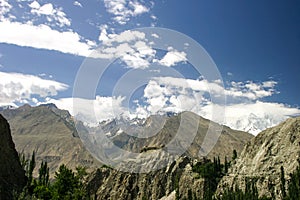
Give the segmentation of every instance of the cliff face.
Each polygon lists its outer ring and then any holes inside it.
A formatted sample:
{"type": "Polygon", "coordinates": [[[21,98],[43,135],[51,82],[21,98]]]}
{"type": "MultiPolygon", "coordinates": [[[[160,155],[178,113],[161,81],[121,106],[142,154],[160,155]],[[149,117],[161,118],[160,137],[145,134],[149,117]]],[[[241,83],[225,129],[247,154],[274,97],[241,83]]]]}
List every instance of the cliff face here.
{"type": "Polygon", "coordinates": [[[275,127],[267,129],[259,134],[248,143],[235,163],[229,170],[229,174],[221,179],[217,193],[222,193],[222,189],[226,186],[232,186],[237,185],[243,188],[245,184],[245,180],[247,177],[256,179],[256,184],[260,195],[274,196],[277,199],[281,199],[280,180],[280,169],[283,165],[285,172],[285,178],[288,179],[288,175],[294,171],[298,164],[297,160],[300,156],[300,117],[296,118],[291,118],[275,127]]]}
{"type": "Polygon", "coordinates": [[[88,189],[91,195],[93,195],[98,199],[105,199],[118,200],[122,199],[126,200],[135,199],[175,199],[176,193],[180,195],[180,199],[188,198],[189,194],[202,200],[203,194],[204,179],[198,177],[197,173],[192,172],[193,161],[187,157],[181,157],[167,167],[160,170],[151,172],[146,174],[124,173],[107,167],[103,167],[99,169],[93,174],[91,179],[89,180],[88,189]]]}
{"type": "Polygon", "coordinates": [[[12,199],[14,191],[20,191],[25,186],[26,182],[25,172],[22,168],[18,156],[16,149],[15,151],[15,146],[12,140],[10,129],[9,125],[5,118],[0,114],[0,153],[1,151],[0,158],[0,199],[12,199]]]}

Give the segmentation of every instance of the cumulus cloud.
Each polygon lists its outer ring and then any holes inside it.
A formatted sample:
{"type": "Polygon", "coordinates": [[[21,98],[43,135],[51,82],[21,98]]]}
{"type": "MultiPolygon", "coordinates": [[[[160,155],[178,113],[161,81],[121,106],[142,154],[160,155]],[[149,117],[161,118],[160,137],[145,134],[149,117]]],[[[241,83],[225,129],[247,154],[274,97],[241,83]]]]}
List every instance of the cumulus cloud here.
{"type": "Polygon", "coordinates": [[[143,97],[144,103],[139,102],[135,113],[141,116],[146,116],[152,114],[168,112],[174,112],[191,111],[209,119],[212,119],[219,123],[225,124],[232,128],[239,130],[247,131],[254,134],[258,133],[266,128],[276,125],[291,116],[300,115],[300,108],[291,108],[290,106],[278,103],[266,102],[261,101],[263,98],[272,95],[276,92],[274,88],[277,82],[273,81],[267,81],[259,83],[254,83],[253,81],[239,82],[232,82],[228,87],[224,88],[220,85],[219,81],[210,82],[204,79],[200,80],[170,77],[156,77],[149,81],[145,88],[143,97]],[[228,103],[212,102],[211,97],[217,96],[223,92],[227,97],[228,103]],[[214,114],[224,112],[224,118],[219,118],[214,114]]]}
{"type": "Polygon", "coordinates": [[[187,56],[185,52],[180,52],[176,50],[172,49],[169,50],[171,51],[168,51],[162,59],[158,61],[158,63],[164,66],[165,66],[169,67],[174,66],[178,63],[182,62],[186,62],[187,60],[186,56],[187,56]]]}
{"type": "Polygon", "coordinates": [[[277,92],[274,88],[277,83],[278,82],[272,81],[267,81],[260,83],[256,83],[252,81],[246,81],[245,83],[241,82],[234,82],[234,81],[230,83],[230,86],[226,91],[227,96],[237,97],[250,99],[251,100],[255,100],[270,96],[277,92]]]}
{"type": "Polygon", "coordinates": [[[53,103],[60,109],[64,109],[69,111],[71,115],[75,116],[79,120],[83,121],[89,125],[97,125],[98,122],[115,118],[116,118],[127,111],[122,105],[123,100],[124,102],[124,97],[118,96],[120,97],[108,97],[96,96],[96,98],[94,99],[71,98],[51,99],[50,98],[44,103],[53,103]]]}
{"type": "Polygon", "coordinates": [[[65,13],[63,12],[62,8],[55,8],[52,3],[47,3],[43,5],[40,5],[37,1],[33,1],[33,2],[29,4],[29,6],[31,9],[31,13],[39,16],[43,15],[47,16],[47,21],[50,22],[54,21],[56,25],[60,26],[61,27],[66,26],[70,26],[71,24],[71,20],[67,18],[65,13]]]}
{"type": "Polygon", "coordinates": [[[96,47],[97,44],[93,41],[85,39],[73,30],[69,28],[71,21],[61,7],[58,7],[51,3],[40,4],[38,1],[28,1],[27,7],[23,6],[19,7],[25,12],[17,18],[12,16],[11,12],[12,7],[7,0],[0,0],[0,30],[6,30],[4,31],[0,31],[0,43],[4,43],[27,47],[59,51],[60,52],[83,56],[88,56],[92,53],[92,49],[96,47]]]}
{"type": "Polygon", "coordinates": [[[145,36],[145,33],[138,31],[128,30],[123,32],[119,34],[107,34],[106,30],[107,26],[102,26],[101,29],[102,29],[99,38],[103,45],[94,53],[94,57],[99,57],[105,59],[115,59],[119,58],[126,63],[128,68],[138,68],[143,69],[148,68],[155,56],[156,52],[151,46],[145,36]]]}
{"type": "MultiPolygon", "coordinates": [[[[204,92],[209,92],[209,86],[207,81],[204,81],[180,78],[170,77],[156,77],[149,81],[147,85],[144,90],[144,98],[146,103],[144,107],[148,113],[153,114],[160,112],[174,112],[189,111],[196,112],[200,109],[201,105],[205,105],[206,101],[203,97],[204,92]]],[[[139,107],[140,112],[142,107],[139,107]]],[[[213,86],[216,83],[212,83],[213,86]]]]}
{"type": "MultiPolygon", "coordinates": [[[[256,135],[263,130],[274,126],[285,120],[290,117],[300,115],[300,108],[293,108],[287,105],[280,103],[268,102],[256,101],[254,102],[247,102],[243,103],[231,104],[226,105],[225,112],[225,122],[224,124],[234,129],[249,132],[256,135]]],[[[211,119],[211,112],[212,108],[216,109],[220,109],[220,105],[216,104],[209,104],[204,106],[199,110],[198,114],[203,115],[201,116],[211,119]]]]}
{"type": "Polygon", "coordinates": [[[73,54],[83,56],[89,56],[93,47],[88,44],[82,40],[81,36],[75,32],[71,31],[59,32],[46,25],[42,25],[36,26],[29,23],[23,24],[18,22],[2,21],[0,24],[0,30],[6,30],[4,31],[0,31],[0,42],[3,43],[14,44],[19,46],[23,46],[36,48],[40,49],[55,50],[60,52],[65,53],[73,54]]]}
{"type": "Polygon", "coordinates": [[[115,43],[119,43],[130,42],[140,40],[145,40],[145,33],[139,31],[129,30],[124,31],[119,34],[107,34],[107,30],[106,30],[108,26],[107,25],[103,25],[101,28],[101,33],[99,37],[99,40],[105,45],[110,46],[115,43]]]}
{"type": "Polygon", "coordinates": [[[102,44],[98,50],[93,56],[98,57],[105,59],[115,59],[119,58],[126,63],[127,67],[132,68],[138,68],[143,69],[148,68],[151,64],[155,63],[164,66],[169,67],[177,65],[179,63],[187,61],[187,55],[184,51],[179,51],[171,47],[168,48],[167,52],[162,59],[156,59],[156,51],[153,47],[154,44],[151,38],[159,38],[159,35],[152,33],[149,39],[144,32],[133,30],[127,30],[118,34],[108,34],[107,30],[108,26],[103,24],[100,29],[101,31],[99,36],[99,40],[102,44]]]}
{"type": "Polygon", "coordinates": [[[0,72],[0,104],[22,103],[26,103],[31,100],[33,95],[38,96],[42,98],[45,98],[49,96],[53,96],[57,95],[59,91],[63,91],[67,89],[68,85],[55,81],[51,80],[43,79],[37,76],[25,74],[15,73],[0,72]]]}
{"type": "Polygon", "coordinates": [[[2,20],[7,17],[4,15],[8,14],[12,7],[11,4],[9,4],[8,0],[0,0],[0,20],[2,20]]]}
{"type": "Polygon", "coordinates": [[[73,4],[74,6],[83,7],[81,3],[78,1],[74,1],[73,4]]]}
{"type": "Polygon", "coordinates": [[[122,25],[127,23],[132,17],[135,17],[144,13],[145,13],[149,12],[150,8],[146,6],[141,2],[140,2],[137,0],[104,0],[104,4],[106,8],[107,12],[113,15],[113,20],[122,25]]]}
{"type": "Polygon", "coordinates": [[[151,35],[151,36],[158,39],[159,38],[160,38],[158,34],[154,33],[152,34],[151,35]]]}

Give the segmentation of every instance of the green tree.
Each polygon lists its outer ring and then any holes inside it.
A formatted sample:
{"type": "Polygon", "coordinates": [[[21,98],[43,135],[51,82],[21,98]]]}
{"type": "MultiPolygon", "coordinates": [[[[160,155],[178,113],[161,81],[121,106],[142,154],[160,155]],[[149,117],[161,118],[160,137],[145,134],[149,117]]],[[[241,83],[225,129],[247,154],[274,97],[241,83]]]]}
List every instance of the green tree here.
{"type": "Polygon", "coordinates": [[[35,158],[35,153],[34,150],[31,157],[31,161],[30,159],[28,166],[27,164],[26,176],[28,177],[27,182],[26,188],[29,194],[31,195],[33,194],[34,186],[33,175],[33,171],[36,165],[35,158]]]}
{"type": "Polygon", "coordinates": [[[39,174],[38,181],[35,181],[35,186],[33,191],[34,195],[35,196],[40,199],[44,199],[47,200],[52,198],[50,186],[49,177],[49,167],[47,166],[47,162],[44,162],[42,161],[39,171],[39,174]]]}
{"type": "Polygon", "coordinates": [[[244,191],[241,189],[236,185],[234,189],[232,188],[234,187],[228,188],[227,187],[221,197],[217,197],[218,200],[269,200],[272,198],[268,198],[264,196],[260,197],[258,197],[258,191],[256,185],[256,180],[254,179],[248,178],[245,180],[246,182],[245,190],[244,191]]]}
{"type": "Polygon", "coordinates": [[[286,188],[285,190],[286,182],[285,177],[284,173],[285,175],[284,171],[284,167],[282,165],[280,169],[281,170],[280,181],[281,179],[280,187],[281,191],[282,199],[286,198],[286,188]]]}
{"type": "Polygon", "coordinates": [[[222,177],[223,175],[222,171],[223,169],[223,165],[221,165],[219,157],[215,157],[212,162],[209,160],[204,160],[204,162],[200,163],[195,163],[197,164],[193,166],[192,170],[195,172],[199,173],[199,174],[203,179],[204,177],[204,195],[203,199],[208,200],[212,199],[212,197],[214,193],[217,188],[218,183],[222,177]]]}
{"type": "Polygon", "coordinates": [[[23,153],[18,153],[19,160],[22,167],[26,172],[26,168],[27,166],[29,161],[26,157],[24,153],[22,152],[23,153]]]}
{"type": "Polygon", "coordinates": [[[295,171],[294,173],[290,174],[290,180],[288,184],[287,197],[284,199],[291,200],[299,200],[300,194],[300,161],[298,158],[298,166],[295,171]]]}
{"type": "Polygon", "coordinates": [[[55,182],[53,183],[52,190],[53,199],[83,199],[86,195],[85,189],[84,191],[83,189],[83,184],[80,180],[81,175],[75,174],[72,170],[67,168],[65,165],[61,165],[59,168],[58,172],[55,172],[55,182]]]}
{"type": "Polygon", "coordinates": [[[44,162],[42,161],[39,171],[38,184],[40,185],[49,186],[49,167],[47,166],[47,162],[44,162]]]}
{"type": "Polygon", "coordinates": [[[237,152],[234,148],[232,158],[233,162],[237,157],[237,152]]]}
{"type": "Polygon", "coordinates": [[[228,172],[229,164],[227,160],[227,156],[225,156],[224,166],[224,170],[225,174],[228,172]]]}

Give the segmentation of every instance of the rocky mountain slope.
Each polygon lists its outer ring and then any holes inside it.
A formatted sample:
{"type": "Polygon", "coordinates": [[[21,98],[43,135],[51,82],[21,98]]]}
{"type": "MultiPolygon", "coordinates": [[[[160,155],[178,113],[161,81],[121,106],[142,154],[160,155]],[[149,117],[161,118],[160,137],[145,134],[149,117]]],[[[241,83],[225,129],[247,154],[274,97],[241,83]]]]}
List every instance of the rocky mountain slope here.
{"type": "Polygon", "coordinates": [[[4,200],[5,199],[13,199],[13,192],[22,190],[23,186],[25,186],[26,182],[25,171],[22,169],[15,146],[12,140],[10,129],[9,125],[5,118],[0,114],[0,153],[1,151],[0,158],[0,199],[4,200]]]}
{"type": "MultiPolygon", "coordinates": [[[[202,152],[202,144],[209,125],[214,130],[223,129],[218,141],[208,156],[209,159],[217,156],[230,158],[234,149],[241,150],[246,142],[253,137],[245,132],[235,131],[227,127],[223,127],[219,125],[192,113],[186,112],[177,115],[165,116],[152,116],[144,121],[132,122],[128,124],[140,124],[140,129],[142,126],[151,127],[160,127],[156,124],[163,121],[164,126],[161,129],[154,137],[143,139],[137,139],[126,134],[128,128],[124,121],[113,120],[101,124],[103,133],[112,139],[115,143],[123,148],[141,153],[138,157],[137,161],[144,161],[144,165],[150,166],[158,160],[168,162],[168,166],[161,169],[152,171],[148,173],[135,173],[123,172],[113,169],[109,166],[105,166],[101,168],[91,176],[88,187],[90,194],[94,195],[97,199],[175,199],[176,193],[180,195],[180,199],[188,198],[192,196],[202,200],[204,193],[204,179],[199,177],[198,173],[193,172],[192,168],[199,159],[203,162],[206,160],[198,157],[202,152]],[[183,156],[177,158],[174,162],[170,163],[170,160],[164,160],[165,147],[171,139],[175,137],[181,122],[181,129],[188,135],[193,128],[192,126],[198,123],[198,127],[196,135],[191,146],[183,156]],[[146,155],[155,152],[157,156],[153,159],[149,159],[146,155]],[[184,120],[180,121],[184,113],[184,120]],[[158,147],[156,148],[148,148],[150,147],[158,147]]],[[[130,169],[134,168],[131,161],[123,164],[130,169]]],[[[160,167],[154,166],[155,169],[160,167]]]]}
{"type": "Polygon", "coordinates": [[[192,166],[195,161],[187,157],[181,157],[167,167],[160,170],[151,172],[146,174],[126,173],[115,170],[108,167],[103,167],[97,170],[89,181],[88,188],[89,193],[97,199],[125,200],[136,199],[175,199],[176,192],[180,195],[180,199],[188,198],[191,194],[199,199],[203,198],[203,192],[204,180],[196,173],[192,172],[192,166]]]}
{"type": "Polygon", "coordinates": [[[245,132],[233,130],[228,127],[220,125],[197,115],[191,112],[184,112],[177,115],[154,115],[144,120],[134,119],[136,120],[116,119],[110,121],[101,123],[100,137],[95,139],[96,141],[103,142],[103,135],[105,135],[114,142],[114,144],[123,149],[133,152],[139,153],[145,151],[149,148],[160,149],[167,146],[172,140],[173,146],[179,149],[184,147],[183,141],[191,140],[191,145],[187,150],[186,154],[191,157],[196,158],[200,157],[204,155],[211,159],[216,156],[220,156],[221,160],[223,160],[225,156],[231,156],[233,150],[235,149],[240,153],[244,146],[253,136],[245,132]],[[204,145],[210,145],[214,146],[211,151],[207,152],[204,145]],[[149,137],[135,137],[140,135],[151,136],[149,137]],[[220,135],[216,134],[220,129],[221,131],[220,135]],[[216,136],[216,145],[213,144],[215,139],[216,136]],[[213,130],[208,134],[208,129],[213,130]]]}
{"type": "Polygon", "coordinates": [[[231,187],[237,185],[241,188],[244,188],[246,179],[250,178],[255,181],[260,195],[272,196],[277,199],[281,199],[280,180],[280,169],[283,165],[285,173],[285,178],[288,179],[288,175],[294,171],[298,164],[297,159],[300,159],[300,117],[296,118],[291,118],[275,127],[267,129],[259,134],[247,144],[234,165],[229,170],[229,174],[221,180],[217,193],[222,193],[223,188],[227,186],[231,187]]]}
{"type": "Polygon", "coordinates": [[[79,165],[88,167],[92,170],[99,166],[99,164],[84,147],[79,137],[78,136],[71,117],[67,111],[57,109],[55,105],[51,104],[34,107],[25,105],[16,109],[6,109],[1,112],[7,119],[11,126],[12,136],[18,152],[22,152],[29,157],[34,150],[36,153],[37,166],[34,174],[37,175],[37,171],[42,160],[47,161],[50,168],[50,174],[53,178],[54,173],[61,164],[65,164],[72,169],[75,169],[79,165]]]}

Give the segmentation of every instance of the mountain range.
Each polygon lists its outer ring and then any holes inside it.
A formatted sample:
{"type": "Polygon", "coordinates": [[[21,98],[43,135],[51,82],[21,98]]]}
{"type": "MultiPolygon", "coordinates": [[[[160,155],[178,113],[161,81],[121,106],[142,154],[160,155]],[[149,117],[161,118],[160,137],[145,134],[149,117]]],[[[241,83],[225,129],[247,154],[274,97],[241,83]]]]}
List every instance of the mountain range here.
{"type": "MultiPolygon", "coordinates": [[[[230,157],[234,149],[241,153],[243,146],[254,136],[245,132],[233,130],[229,128],[210,121],[190,112],[185,112],[179,114],[159,115],[155,115],[143,120],[136,119],[130,120],[123,118],[110,120],[110,121],[99,123],[99,127],[102,132],[98,136],[98,142],[102,142],[101,138],[106,137],[119,147],[127,151],[139,153],[147,149],[148,147],[161,149],[161,147],[165,147],[173,138],[178,148],[183,147],[182,141],[191,140],[191,145],[185,154],[191,157],[196,158],[202,155],[212,158],[215,156],[220,156],[221,160],[224,160],[225,156],[230,157]],[[205,134],[209,128],[220,131],[220,135],[213,149],[206,153],[202,143],[207,135],[206,141],[215,141],[214,134],[205,134]],[[149,133],[156,134],[150,137],[139,138],[135,135],[149,133]],[[181,138],[175,138],[180,126],[181,133],[181,138]],[[188,138],[194,133],[195,138],[188,138]]],[[[65,164],[73,169],[80,164],[92,170],[100,166],[100,162],[90,154],[91,148],[83,145],[76,128],[76,124],[80,123],[73,119],[68,111],[58,109],[54,104],[46,104],[35,107],[25,105],[15,109],[5,109],[0,112],[10,123],[12,135],[14,141],[18,152],[22,152],[29,156],[35,151],[37,159],[37,166],[42,160],[47,161],[50,168],[50,173],[52,176],[61,164],[65,164]]]]}
{"type": "MultiPolygon", "coordinates": [[[[7,108],[0,112],[10,123],[12,138],[18,151],[29,155],[35,150],[38,163],[46,160],[49,164],[51,178],[61,164],[65,164],[72,169],[79,165],[86,166],[89,170],[90,174],[86,183],[86,187],[89,193],[97,199],[165,199],[187,198],[203,199],[208,186],[206,180],[196,168],[200,166],[209,166],[210,160],[216,163],[220,162],[216,158],[220,159],[222,163],[230,161],[233,150],[238,151],[238,157],[230,162],[231,166],[217,183],[215,197],[221,197],[224,193],[226,188],[240,188],[245,191],[247,180],[251,180],[257,189],[259,196],[266,196],[272,199],[283,199],[282,186],[282,169],[284,169],[283,176],[289,183],[290,175],[298,166],[298,161],[300,157],[300,118],[291,118],[274,127],[262,131],[255,137],[245,132],[236,131],[203,118],[193,113],[187,112],[165,115],[154,115],[144,120],[120,118],[99,123],[98,127],[94,128],[82,126],[81,128],[88,131],[100,129],[99,135],[93,135],[93,142],[101,142],[101,138],[106,137],[119,147],[127,151],[138,153],[140,160],[144,160],[144,164],[151,166],[156,160],[164,157],[169,142],[175,140],[179,129],[185,134],[175,143],[182,147],[181,142],[193,134],[191,130],[197,130],[192,141],[191,145],[183,155],[179,155],[172,160],[167,165],[147,173],[136,173],[124,172],[102,164],[90,154],[90,147],[84,145],[80,138],[82,134],[78,127],[84,123],[76,121],[67,111],[58,109],[53,103],[34,107],[25,105],[15,109],[7,108]],[[206,154],[203,144],[204,138],[213,139],[207,133],[207,129],[216,130],[221,130],[218,140],[211,151],[206,154]],[[154,136],[141,138],[135,137],[141,134],[145,136],[155,132],[154,136]],[[152,153],[157,156],[153,161],[147,156],[152,153]]],[[[4,156],[12,158],[8,163],[2,164],[0,181],[15,170],[19,173],[15,175],[24,179],[24,172],[20,168],[10,135],[9,127],[5,119],[1,119],[1,136],[4,140],[3,148],[4,156]],[[19,168],[11,170],[6,164],[19,168]]],[[[20,182],[18,187],[17,181],[12,179],[11,184],[18,188],[25,184],[20,182]]],[[[129,168],[133,167],[132,159],[124,163],[129,168]]],[[[5,184],[2,180],[1,187],[5,184]]],[[[287,189],[287,185],[283,188],[287,189]]]]}

